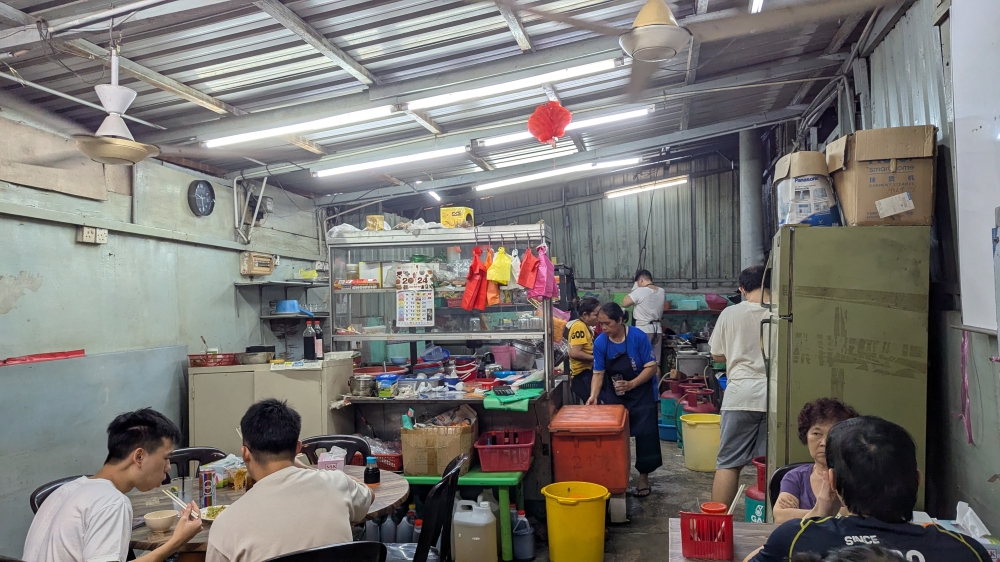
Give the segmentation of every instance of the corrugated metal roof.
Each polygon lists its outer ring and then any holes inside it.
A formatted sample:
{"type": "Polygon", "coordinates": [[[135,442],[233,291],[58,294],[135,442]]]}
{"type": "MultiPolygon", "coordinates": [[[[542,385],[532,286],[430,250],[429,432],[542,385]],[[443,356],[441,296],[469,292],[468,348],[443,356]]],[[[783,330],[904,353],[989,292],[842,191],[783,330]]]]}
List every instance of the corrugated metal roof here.
{"type": "MultiPolygon", "coordinates": [[[[359,81],[250,3],[219,6],[223,13],[124,34],[122,56],[244,110],[256,113],[354,94],[364,89],[359,81]]],[[[385,83],[395,83],[419,77],[437,76],[523,55],[494,3],[432,0],[294,0],[285,4],[385,83]]],[[[823,52],[840,26],[836,21],[759,36],[702,45],[696,77],[701,81],[760,66],[793,62],[823,52]]],[[[540,88],[428,109],[427,114],[446,131],[470,131],[469,138],[481,138],[498,125],[524,122],[534,107],[547,100],[540,88]]],[[[22,57],[7,60],[25,79],[97,103],[91,83],[108,82],[102,63],[38,47],[22,57]]],[[[785,107],[800,84],[707,93],[690,98],[689,123],[692,128],[785,107]]],[[[404,114],[302,135],[334,154],[433,138],[432,134],[404,114]]],[[[227,118],[123,74],[121,82],[139,92],[129,114],[172,129],[227,118]]],[[[630,70],[626,67],[552,85],[566,106],[578,113],[625,104],[624,93],[630,70]]],[[[641,121],[579,132],[588,149],[653,137],[680,129],[683,99],[656,102],[656,113],[641,121]]],[[[642,4],[642,0],[541,0],[532,5],[627,29],[642,4]]],[[[384,180],[357,174],[341,179],[315,179],[300,171],[281,176],[286,186],[303,193],[367,190],[384,185],[384,180]]],[[[594,34],[524,13],[522,20],[537,51],[590,39],[594,34]]],[[[95,130],[104,116],[98,111],[5,81],[0,87],[95,130]]],[[[7,3],[19,9],[51,19],[107,8],[106,0],[21,0],[7,3]]],[[[551,158],[552,148],[537,143],[522,143],[483,151],[483,158],[498,167],[551,158]]],[[[438,178],[475,171],[478,167],[459,158],[384,170],[407,181],[424,176],[438,178]]],[[[264,151],[267,163],[305,162],[316,157],[277,138],[238,146],[255,154],[264,151]]],[[[685,53],[662,65],[650,84],[653,90],[683,84],[687,57],[685,53]]],[[[244,159],[217,156],[204,162],[229,171],[255,167],[244,159]]],[[[678,19],[694,14],[697,0],[679,0],[674,8],[678,19]]],[[[711,0],[709,11],[745,6],[745,1],[711,0]]],[[[130,126],[140,141],[149,128],[130,122],[130,126]]],[[[97,44],[107,45],[106,32],[88,37],[97,44]]],[[[574,151],[569,142],[555,152],[574,151]]]]}

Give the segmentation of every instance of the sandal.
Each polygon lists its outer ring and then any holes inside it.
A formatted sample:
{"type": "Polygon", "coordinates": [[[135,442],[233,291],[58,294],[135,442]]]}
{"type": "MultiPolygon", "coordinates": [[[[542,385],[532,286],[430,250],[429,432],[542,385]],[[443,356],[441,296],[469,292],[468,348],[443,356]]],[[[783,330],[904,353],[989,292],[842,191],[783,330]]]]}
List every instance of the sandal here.
{"type": "Polygon", "coordinates": [[[637,498],[643,498],[648,497],[651,493],[651,488],[647,486],[648,487],[637,487],[629,490],[627,495],[637,498]]]}

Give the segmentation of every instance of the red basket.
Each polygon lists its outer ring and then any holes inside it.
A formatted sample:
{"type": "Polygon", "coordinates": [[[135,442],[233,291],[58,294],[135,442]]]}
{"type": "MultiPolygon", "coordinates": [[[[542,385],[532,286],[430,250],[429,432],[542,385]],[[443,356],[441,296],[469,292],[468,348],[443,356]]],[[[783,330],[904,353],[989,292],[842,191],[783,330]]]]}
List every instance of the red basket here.
{"type": "Polygon", "coordinates": [[[448,308],[462,308],[462,298],[446,298],[446,304],[448,308]]]}
{"type": "Polygon", "coordinates": [[[766,457],[757,457],[752,459],[753,464],[757,470],[757,490],[762,493],[766,493],[767,486],[766,483],[766,457]]]}
{"type": "Polygon", "coordinates": [[[207,367],[230,366],[238,364],[234,353],[220,353],[218,354],[198,354],[188,355],[190,367],[207,367]]]}
{"type": "Polygon", "coordinates": [[[482,472],[523,472],[529,470],[531,463],[531,454],[535,439],[534,430],[517,429],[504,431],[488,431],[482,433],[474,446],[478,453],[482,472]],[[501,443],[505,440],[505,435],[513,441],[512,436],[517,435],[517,444],[499,445],[488,445],[490,437],[497,437],[497,441],[501,443]]]}
{"type": "Polygon", "coordinates": [[[728,514],[722,515],[680,512],[680,529],[682,548],[682,555],[686,558],[693,558],[711,560],[732,560],[734,555],[733,524],[733,516],[728,514]]]}
{"type": "MultiPolygon", "coordinates": [[[[373,454],[372,456],[376,458],[377,465],[380,469],[392,472],[402,472],[403,459],[401,454],[373,454]]],[[[364,457],[361,453],[356,453],[350,464],[356,466],[365,466],[364,457]]]]}

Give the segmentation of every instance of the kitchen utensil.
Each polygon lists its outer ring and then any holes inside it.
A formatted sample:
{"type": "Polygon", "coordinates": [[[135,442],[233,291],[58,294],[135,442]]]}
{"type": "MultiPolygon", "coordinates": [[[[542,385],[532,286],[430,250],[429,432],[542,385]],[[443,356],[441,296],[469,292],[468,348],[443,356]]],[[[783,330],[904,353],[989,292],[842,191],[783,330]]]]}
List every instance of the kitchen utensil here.
{"type": "Polygon", "coordinates": [[[391,357],[390,360],[394,365],[399,366],[406,366],[409,362],[409,357],[391,357]]]}
{"type": "Polygon", "coordinates": [[[206,353],[209,347],[205,338],[203,337],[205,336],[200,336],[201,339],[205,347],[206,353]]]}
{"type": "MultiPolygon", "coordinates": [[[[188,506],[178,497],[174,494],[168,490],[162,490],[164,494],[171,498],[172,501],[180,507],[182,511],[188,506]]],[[[192,520],[199,518],[198,512],[192,511],[190,515],[192,520]]]]}
{"type": "Polygon", "coordinates": [[[267,352],[260,352],[256,353],[237,353],[235,354],[238,364],[243,365],[247,365],[268,364],[273,358],[274,354],[267,352]]]}
{"type": "Polygon", "coordinates": [[[144,516],[144,520],[147,527],[152,531],[160,533],[164,533],[170,529],[179,518],[179,512],[175,510],[161,510],[149,513],[144,516]]]}
{"type": "Polygon", "coordinates": [[[362,374],[360,375],[356,374],[351,376],[349,380],[349,386],[352,396],[361,397],[373,397],[377,396],[377,378],[373,375],[362,374]]]}
{"type": "Polygon", "coordinates": [[[302,307],[298,301],[288,299],[290,300],[282,300],[278,301],[276,309],[276,314],[281,315],[285,315],[304,314],[311,317],[315,315],[302,307]]]}
{"type": "Polygon", "coordinates": [[[512,370],[531,370],[535,365],[535,360],[537,353],[537,348],[531,343],[520,341],[515,341],[511,344],[514,349],[514,354],[511,363],[512,370]]]}

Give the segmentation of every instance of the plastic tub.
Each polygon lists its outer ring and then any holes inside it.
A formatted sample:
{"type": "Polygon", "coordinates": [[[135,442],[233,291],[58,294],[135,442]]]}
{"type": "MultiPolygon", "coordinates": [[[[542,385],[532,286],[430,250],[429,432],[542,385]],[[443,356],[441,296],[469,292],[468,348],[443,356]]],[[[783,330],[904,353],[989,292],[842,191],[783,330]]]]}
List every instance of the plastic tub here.
{"type": "Polygon", "coordinates": [[[683,425],[685,466],[690,470],[702,472],[715,472],[720,442],[721,424],[721,416],[717,414],[687,414],[680,417],[680,421],[683,425]]]}
{"type": "Polygon", "coordinates": [[[535,439],[535,435],[533,430],[518,429],[510,431],[484,431],[474,445],[478,453],[480,464],[483,472],[524,472],[530,469],[531,461],[531,454],[535,439]],[[516,433],[518,443],[490,445],[488,444],[491,437],[497,437],[499,443],[516,433]]]}
{"type": "Polygon", "coordinates": [[[680,528],[688,532],[681,532],[682,555],[687,559],[724,560],[733,560],[733,516],[725,514],[718,515],[712,514],[680,512],[680,528]]]}
{"type": "Polygon", "coordinates": [[[492,347],[491,351],[493,354],[495,362],[503,367],[503,369],[507,371],[511,370],[511,365],[514,354],[514,347],[507,345],[498,345],[492,347]]]}
{"type": "Polygon", "coordinates": [[[605,518],[606,504],[610,496],[608,489],[600,485],[592,483],[571,481],[551,484],[542,488],[541,492],[545,496],[549,545],[549,559],[555,562],[604,562],[605,518]]]}
{"type": "Polygon", "coordinates": [[[603,486],[612,494],[625,493],[628,487],[630,464],[628,412],[623,405],[598,405],[590,406],[568,405],[560,409],[549,424],[553,460],[554,478],[556,482],[577,481],[591,482],[603,486]]]}
{"type": "Polygon", "coordinates": [[[664,441],[669,441],[674,442],[677,440],[676,425],[660,423],[658,425],[659,434],[659,438],[664,441]]]}

